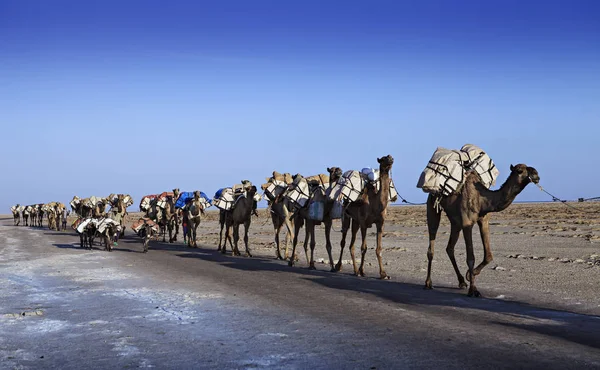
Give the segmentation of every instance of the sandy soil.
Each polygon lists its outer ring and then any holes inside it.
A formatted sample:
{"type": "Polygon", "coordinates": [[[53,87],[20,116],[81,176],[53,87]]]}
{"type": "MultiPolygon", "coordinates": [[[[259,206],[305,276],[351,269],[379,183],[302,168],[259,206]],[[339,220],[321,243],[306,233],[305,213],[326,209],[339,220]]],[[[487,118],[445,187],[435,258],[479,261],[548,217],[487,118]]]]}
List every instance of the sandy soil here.
{"type": "MultiPolygon", "coordinates": [[[[478,288],[484,295],[506,299],[526,300],[545,305],[585,313],[600,314],[600,297],[596,293],[600,283],[600,202],[568,203],[577,209],[558,203],[514,204],[506,210],[493,216],[491,222],[491,241],[494,260],[482,272],[478,279],[478,288]]],[[[394,280],[415,283],[424,283],[427,265],[426,251],[428,245],[425,206],[392,206],[389,210],[383,237],[384,252],[383,257],[386,271],[394,280]]],[[[457,280],[445,251],[449,230],[449,221],[444,216],[438,234],[432,276],[434,287],[457,287],[457,280]]],[[[250,233],[250,248],[256,256],[266,257],[275,256],[274,234],[271,221],[266,209],[260,209],[258,218],[253,218],[250,233]]],[[[218,211],[211,208],[207,213],[198,230],[198,244],[217,247],[219,237],[218,211]]],[[[323,226],[317,226],[315,256],[318,270],[329,270],[323,226]]],[[[366,272],[369,277],[378,277],[377,261],[374,251],[375,241],[375,229],[371,228],[367,234],[369,250],[366,256],[366,272]]],[[[340,254],[341,226],[339,220],[334,222],[332,236],[334,261],[338,260],[340,254]]],[[[466,270],[466,258],[462,236],[456,247],[456,256],[463,275],[466,270]]],[[[307,264],[302,247],[305,234],[301,229],[298,245],[299,260],[294,268],[306,268],[307,264]]],[[[353,272],[347,243],[343,258],[343,274],[353,272]]],[[[476,227],[474,237],[477,264],[483,257],[483,251],[476,227]]],[[[140,213],[132,213],[127,216],[127,226],[132,223],[140,213]]],[[[360,245],[360,234],[355,248],[359,257],[360,245]]],[[[282,231],[281,238],[283,247],[286,234],[282,231]]]]}

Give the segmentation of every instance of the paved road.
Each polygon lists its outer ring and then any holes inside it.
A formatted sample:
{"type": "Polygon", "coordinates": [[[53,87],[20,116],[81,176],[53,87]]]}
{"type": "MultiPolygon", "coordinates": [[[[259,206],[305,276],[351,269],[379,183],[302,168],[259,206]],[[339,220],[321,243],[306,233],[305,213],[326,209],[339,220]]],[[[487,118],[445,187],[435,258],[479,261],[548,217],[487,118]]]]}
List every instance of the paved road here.
{"type": "Polygon", "coordinates": [[[536,307],[525,302],[468,298],[463,291],[456,289],[423,290],[421,281],[384,281],[350,276],[348,271],[336,274],[297,267],[289,268],[285,263],[268,258],[223,257],[211,246],[193,250],[180,245],[154,244],[148,254],[141,254],[142,245],[134,238],[124,239],[113,253],[78,249],[74,234],[11,226],[12,220],[2,219],[0,227],[0,368],[55,368],[59,369],[156,367],[161,368],[331,368],[358,369],[420,368],[567,368],[600,367],[600,317],[536,307]]]}

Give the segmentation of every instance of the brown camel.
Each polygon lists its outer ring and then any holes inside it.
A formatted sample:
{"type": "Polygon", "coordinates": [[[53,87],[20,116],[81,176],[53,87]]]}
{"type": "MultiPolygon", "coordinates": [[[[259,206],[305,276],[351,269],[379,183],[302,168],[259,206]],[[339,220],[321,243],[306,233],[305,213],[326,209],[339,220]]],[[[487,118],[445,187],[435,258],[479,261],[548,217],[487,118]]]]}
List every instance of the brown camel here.
{"type": "Polygon", "coordinates": [[[467,288],[466,283],[458,268],[454,254],[454,249],[462,229],[466,247],[468,271],[466,276],[470,283],[468,295],[477,297],[481,296],[475,285],[475,278],[487,264],[491,262],[493,258],[490,247],[489,226],[490,212],[499,212],[507,208],[521,191],[531,182],[539,183],[539,176],[537,170],[524,164],[510,166],[511,173],[506,181],[498,190],[492,191],[483,186],[477,172],[470,172],[466,175],[465,182],[460,192],[440,197],[430,194],[427,201],[427,220],[429,236],[428,261],[428,271],[424,289],[432,289],[431,270],[435,240],[441,217],[441,210],[435,205],[438,204],[444,210],[451,224],[450,238],[446,250],[458,279],[460,288],[467,288]],[[478,224],[484,249],[484,259],[478,266],[474,268],[475,259],[473,250],[472,231],[474,224],[478,224]]]}
{"type": "MultiPolygon", "coordinates": [[[[288,258],[288,245],[294,236],[294,225],[292,217],[291,219],[293,207],[288,199],[282,194],[275,196],[273,194],[270,200],[267,196],[269,207],[269,211],[275,232],[276,258],[282,260],[288,258]],[[285,257],[282,258],[279,234],[283,226],[286,226],[285,251],[285,257]]],[[[267,179],[267,183],[260,186],[264,192],[274,180],[278,180],[283,181],[289,177],[289,181],[287,183],[291,182],[291,175],[287,174],[280,174],[274,171],[272,177],[267,179]]]]}
{"type": "Polygon", "coordinates": [[[229,240],[233,255],[241,255],[238,248],[239,234],[239,228],[240,224],[244,224],[244,237],[246,256],[248,257],[252,257],[248,245],[248,233],[251,222],[251,218],[255,208],[255,204],[254,195],[256,194],[257,190],[256,186],[251,186],[246,192],[246,193],[238,198],[233,208],[230,210],[225,211],[225,222],[226,226],[225,237],[225,242],[221,251],[225,254],[227,240],[229,240]],[[231,242],[230,229],[233,228],[233,235],[234,243],[231,242]]]}
{"type": "MultiPolygon", "coordinates": [[[[308,218],[308,209],[304,208],[296,212],[294,219],[295,230],[294,235],[292,256],[295,256],[295,250],[297,243],[298,234],[301,227],[306,223],[304,244],[303,245],[309,266],[309,269],[316,269],[314,260],[315,238],[315,225],[322,223],[319,221],[315,221],[308,218]],[[310,237],[311,253],[310,262],[308,258],[307,245],[310,237]]],[[[331,271],[336,271],[333,264],[332,247],[330,237],[333,219],[331,217],[331,211],[335,202],[326,197],[321,192],[314,195],[316,200],[325,202],[323,223],[325,227],[326,249],[328,254],[331,271]]],[[[337,167],[326,168],[329,173],[329,187],[332,188],[342,175],[342,170],[337,167]]],[[[289,266],[293,266],[295,258],[289,260],[289,266]]]]}
{"type": "Polygon", "coordinates": [[[200,191],[194,191],[194,197],[192,201],[187,205],[183,211],[186,214],[188,222],[187,230],[188,234],[187,236],[188,242],[190,247],[197,247],[196,236],[197,238],[197,229],[201,222],[201,217],[204,213],[204,208],[201,202],[201,196],[200,191]]]}
{"type": "Polygon", "coordinates": [[[347,231],[352,223],[352,234],[350,244],[350,249],[355,275],[365,276],[364,271],[364,267],[365,257],[367,249],[366,236],[368,228],[375,224],[377,231],[377,242],[376,253],[379,265],[380,279],[390,279],[384,269],[382,261],[382,237],[386,215],[387,206],[389,201],[390,179],[389,174],[394,161],[392,155],[388,155],[377,159],[379,164],[380,182],[380,189],[378,192],[374,187],[368,186],[359,200],[351,203],[346,206],[345,212],[342,222],[342,235],[340,257],[338,262],[335,267],[336,272],[341,270],[343,252],[347,231]],[[360,229],[362,238],[361,251],[361,261],[359,269],[355,261],[354,245],[359,227],[360,229]]]}

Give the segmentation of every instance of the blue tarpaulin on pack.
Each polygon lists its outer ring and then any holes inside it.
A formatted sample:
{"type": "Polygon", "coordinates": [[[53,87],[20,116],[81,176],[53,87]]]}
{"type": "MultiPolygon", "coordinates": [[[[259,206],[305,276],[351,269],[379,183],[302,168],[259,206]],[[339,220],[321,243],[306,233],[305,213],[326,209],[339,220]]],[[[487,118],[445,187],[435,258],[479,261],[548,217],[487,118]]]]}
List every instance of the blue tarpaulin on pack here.
{"type": "MultiPolygon", "coordinates": [[[[194,197],[194,193],[192,192],[182,192],[179,197],[175,205],[176,208],[183,208],[187,203],[192,201],[194,197]]],[[[200,196],[206,200],[211,205],[211,201],[204,192],[200,192],[200,196]]]]}
{"type": "Polygon", "coordinates": [[[220,198],[222,193],[225,188],[220,188],[220,190],[219,188],[215,194],[214,199],[218,199],[220,198]]]}

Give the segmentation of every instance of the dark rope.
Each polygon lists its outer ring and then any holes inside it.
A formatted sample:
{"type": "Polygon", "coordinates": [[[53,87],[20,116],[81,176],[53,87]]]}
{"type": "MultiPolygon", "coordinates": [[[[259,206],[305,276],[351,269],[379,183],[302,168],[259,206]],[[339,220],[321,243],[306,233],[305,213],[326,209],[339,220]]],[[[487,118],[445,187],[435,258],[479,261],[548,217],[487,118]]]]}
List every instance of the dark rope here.
{"type": "Polygon", "coordinates": [[[410,202],[408,201],[399,194],[397,195],[402,199],[402,203],[405,203],[411,205],[424,205],[428,203],[426,202],[420,203],[416,203],[410,202]]]}
{"type": "Polygon", "coordinates": [[[539,189],[547,194],[551,197],[552,197],[553,201],[557,201],[562,203],[566,206],[571,208],[579,212],[587,213],[596,214],[600,213],[600,212],[596,211],[590,211],[581,209],[577,207],[571,206],[573,205],[568,204],[566,200],[563,200],[555,196],[547,191],[541,186],[539,184],[535,184],[539,189]]]}

